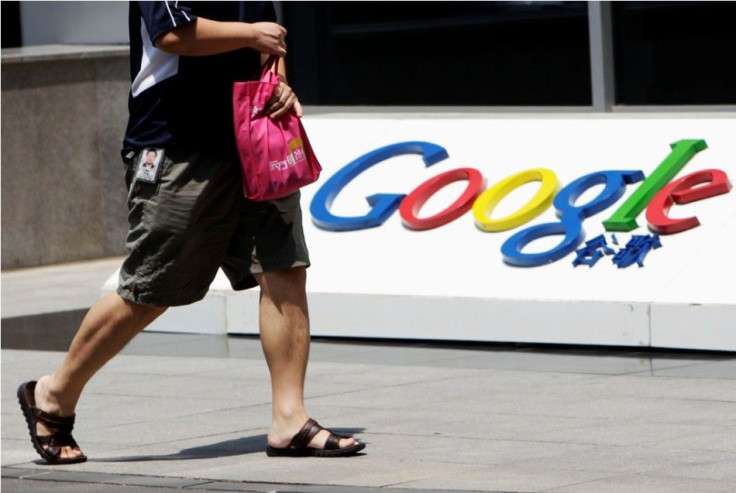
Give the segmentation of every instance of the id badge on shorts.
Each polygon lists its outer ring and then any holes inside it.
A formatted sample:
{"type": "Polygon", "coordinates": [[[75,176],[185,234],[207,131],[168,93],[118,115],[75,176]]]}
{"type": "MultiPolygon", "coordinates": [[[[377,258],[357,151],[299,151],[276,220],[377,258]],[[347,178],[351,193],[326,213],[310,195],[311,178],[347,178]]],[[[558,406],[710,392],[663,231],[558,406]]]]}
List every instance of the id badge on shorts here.
{"type": "Polygon", "coordinates": [[[160,148],[146,148],[141,153],[136,168],[135,180],[147,183],[156,183],[161,175],[162,165],[164,161],[164,149],[160,148]]]}

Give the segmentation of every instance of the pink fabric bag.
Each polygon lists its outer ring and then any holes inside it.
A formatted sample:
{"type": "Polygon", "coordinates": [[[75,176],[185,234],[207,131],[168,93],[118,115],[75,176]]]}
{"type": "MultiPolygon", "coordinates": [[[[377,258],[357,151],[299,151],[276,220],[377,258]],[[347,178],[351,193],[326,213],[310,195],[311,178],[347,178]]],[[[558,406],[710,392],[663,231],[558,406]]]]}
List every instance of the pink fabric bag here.
{"type": "Polygon", "coordinates": [[[247,198],[257,201],[269,200],[285,196],[317,180],[322,169],[314,154],[301,121],[292,110],[275,122],[264,113],[264,109],[278,86],[278,57],[272,55],[264,65],[260,81],[234,82],[233,99],[235,134],[242,169],[244,194],[247,198]]]}

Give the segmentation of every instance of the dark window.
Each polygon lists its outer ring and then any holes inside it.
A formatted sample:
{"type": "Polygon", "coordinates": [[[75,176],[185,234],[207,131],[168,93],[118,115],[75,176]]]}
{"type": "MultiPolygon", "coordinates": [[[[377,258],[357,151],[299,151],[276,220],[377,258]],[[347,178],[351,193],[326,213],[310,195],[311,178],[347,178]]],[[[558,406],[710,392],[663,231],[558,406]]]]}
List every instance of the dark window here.
{"type": "Polygon", "coordinates": [[[667,105],[736,104],[736,2],[622,2],[612,2],[617,96],[617,104],[638,105],[642,104],[667,105]]]}
{"type": "Polygon", "coordinates": [[[289,32],[289,63],[293,68],[292,82],[304,103],[330,105],[591,105],[587,4],[578,2],[283,2],[284,22],[289,32]]]}
{"type": "Polygon", "coordinates": [[[20,2],[16,1],[2,1],[0,4],[0,14],[2,18],[1,29],[2,29],[1,40],[2,48],[20,47],[22,42],[21,33],[20,10],[20,2]]]}

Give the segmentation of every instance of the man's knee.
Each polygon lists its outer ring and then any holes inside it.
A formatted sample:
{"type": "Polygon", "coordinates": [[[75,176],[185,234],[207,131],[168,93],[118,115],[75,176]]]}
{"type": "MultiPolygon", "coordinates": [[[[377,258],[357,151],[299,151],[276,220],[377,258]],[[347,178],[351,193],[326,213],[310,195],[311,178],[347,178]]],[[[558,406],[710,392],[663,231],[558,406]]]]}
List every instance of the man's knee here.
{"type": "Polygon", "coordinates": [[[155,306],[139,304],[121,297],[118,294],[118,298],[124,307],[125,310],[129,312],[134,318],[146,320],[154,320],[166,311],[169,307],[165,306],[155,306]]]}
{"type": "Polygon", "coordinates": [[[301,286],[305,286],[306,282],[306,266],[299,266],[277,271],[284,276],[287,283],[292,283],[301,286]]]}
{"type": "Polygon", "coordinates": [[[265,284],[272,285],[283,285],[293,287],[305,286],[306,280],[306,267],[302,266],[295,267],[284,269],[265,272],[256,276],[256,278],[261,286],[265,284]]]}
{"type": "Polygon", "coordinates": [[[300,266],[291,268],[267,272],[257,275],[256,278],[261,288],[262,295],[264,295],[274,299],[274,301],[291,299],[291,300],[304,298],[306,289],[306,267],[300,266]]]}

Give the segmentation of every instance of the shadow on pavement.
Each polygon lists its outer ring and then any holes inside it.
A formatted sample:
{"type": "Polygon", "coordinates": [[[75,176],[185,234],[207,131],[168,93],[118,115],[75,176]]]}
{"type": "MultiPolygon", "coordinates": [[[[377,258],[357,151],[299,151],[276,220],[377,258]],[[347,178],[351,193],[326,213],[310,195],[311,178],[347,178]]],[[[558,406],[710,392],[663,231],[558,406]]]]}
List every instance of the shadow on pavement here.
{"type": "MultiPolygon", "coordinates": [[[[145,455],[107,458],[103,459],[89,459],[89,462],[110,463],[160,461],[193,460],[226,457],[256,453],[264,453],[267,445],[267,435],[262,434],[257,436],[239,438],[212,444],[185,449],[173,454],[163,455],[145,455]]],[[[340,435],[352,435],[364,432],[364,428],[332,428],[334,432],[340,435]]]]}
{"type": "Polygon", "coordinates": [[[267,435],[263,434],[255,436],[239,438],[220,442],[209,445],[199,446],[182,450],[177,453],[165,455],[145,455],[121,457],[115,457],[104,459],[90,459],[90,462],[110,463],[125,462],[164,461],[205,459],[249,454],[254,453],[264,452],[267,444],[267,435]]]}

